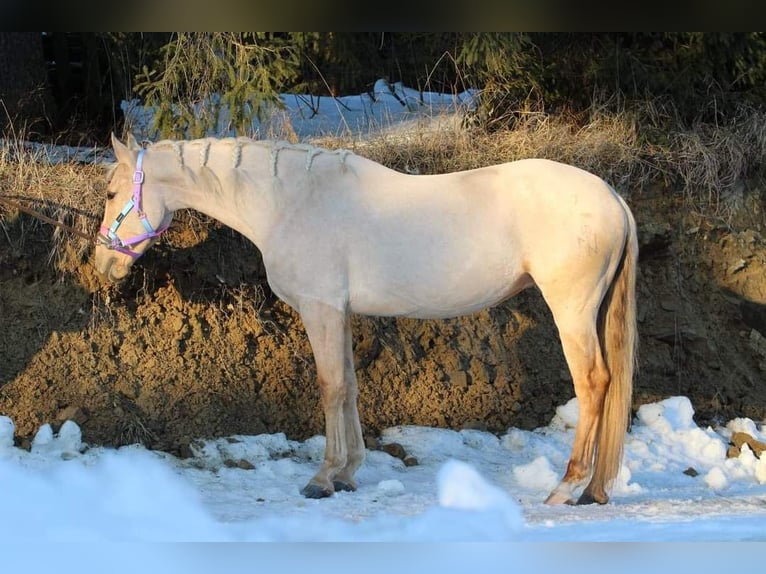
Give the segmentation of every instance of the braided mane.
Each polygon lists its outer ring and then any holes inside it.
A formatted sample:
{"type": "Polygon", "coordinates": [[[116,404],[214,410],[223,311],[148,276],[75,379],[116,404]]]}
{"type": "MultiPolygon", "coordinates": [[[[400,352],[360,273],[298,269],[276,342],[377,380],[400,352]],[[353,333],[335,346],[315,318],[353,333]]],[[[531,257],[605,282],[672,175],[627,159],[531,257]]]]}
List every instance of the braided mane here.
{"type": "MultiPolygon", "coordinates": [[[[172,149],[181,167],[186,167],[189,160],[185,149],[192,147],[199,147],[198,166],[203,167],[207,165],[212,147],[219,145],[230,146],[232,150],[231,167],[235,169],[242,167],[243,152],[253,145],[270,151],[272,176],[277,177],[277,166],[280,153],[286,151],[301,152],[305,153],[305,171],[310,171],[315,158],[321,154],[327,154],[337,156],[342,166],[349,155],[354,155],[351,151],[344,149],[332,150],[303,143],[291,143],[279,140],[255,140],[244,137],[219,139],[207,138],[187,141],[179,140],[162,140],[150,145],[150,149],[172,149]]],[[[192,163],[189,167],[194,167],[192,163]]]]}

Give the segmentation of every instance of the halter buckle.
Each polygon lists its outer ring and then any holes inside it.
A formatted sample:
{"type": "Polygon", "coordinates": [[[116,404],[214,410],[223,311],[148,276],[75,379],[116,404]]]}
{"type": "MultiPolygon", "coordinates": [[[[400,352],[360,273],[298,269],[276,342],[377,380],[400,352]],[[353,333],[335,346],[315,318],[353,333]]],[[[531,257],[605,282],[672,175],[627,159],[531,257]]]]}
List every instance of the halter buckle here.
{"type": "Polygon", "coordinates": [[[134,171],[132,183],[139,185],[144,183],[144,174],[143,170],[138,170],[138,169],[134,171]]]}

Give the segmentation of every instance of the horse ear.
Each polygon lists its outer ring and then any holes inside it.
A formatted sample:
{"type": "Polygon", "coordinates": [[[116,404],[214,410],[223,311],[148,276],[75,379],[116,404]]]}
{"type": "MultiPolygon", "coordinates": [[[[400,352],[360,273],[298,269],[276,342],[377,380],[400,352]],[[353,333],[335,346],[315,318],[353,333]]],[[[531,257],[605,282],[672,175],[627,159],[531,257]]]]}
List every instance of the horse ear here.
{"type": "Polygon", "coordinates": [[[141,149],[140,145],[132,133],[129,132],[127,138],[127,147],[132,150],[137,151],[141,149]]]}
{"type": "MultiPolygon", "coordinates": [[[[134,156],[129,147],[124,144],[112,133],[111,136],[111,143],[118,163],[126,163],[131,164],[134,160],[134,156]]],[[[130,144],[130,138],[128,142],[130,144]]]]}

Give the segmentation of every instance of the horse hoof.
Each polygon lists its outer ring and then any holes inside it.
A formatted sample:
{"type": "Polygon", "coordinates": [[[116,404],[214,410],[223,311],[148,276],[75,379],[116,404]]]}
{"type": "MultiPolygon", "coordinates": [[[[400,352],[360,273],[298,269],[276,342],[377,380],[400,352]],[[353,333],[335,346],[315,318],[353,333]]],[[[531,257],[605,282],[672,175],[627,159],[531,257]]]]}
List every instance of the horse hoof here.
{"type": "Polygon", "coordinates": [[[329,497],[333,495],[333,491],[329,489],[313,483],[308,483],[300,492],[304,497],[312,499],[318,499],[325,498],[329,497]]]}
{"type": "Polygon", "coordinates": [[[545,505],[573,505],[575,504],[574,500],[570,497],[566,495],[559,492],[552,492],[545,501],[545,505]]]}
{"type": "Polygon", "coordinates": [[[586,491],[582,493],[582,494],[577,501],[577,505],[588,505],[597,503],[602,505],[608,503],[608,496],[604,495],[597,496],[586,491]]]}
{"type": "Polygon", "coordinates": [[[352,492],[356,491],[356,486],[350,483],[335,480],[333,483],[334,488],[336,492],[344,491],[345,492],[352,492]]]}

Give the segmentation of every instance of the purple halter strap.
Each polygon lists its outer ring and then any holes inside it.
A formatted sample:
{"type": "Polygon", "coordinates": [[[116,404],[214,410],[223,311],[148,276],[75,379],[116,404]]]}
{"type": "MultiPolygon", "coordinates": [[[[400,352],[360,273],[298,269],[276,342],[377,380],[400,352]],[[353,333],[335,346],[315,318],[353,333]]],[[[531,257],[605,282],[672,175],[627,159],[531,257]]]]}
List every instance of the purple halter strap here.
{"type": "Polygon", "coordinates": [[[155,230],[142,209],[142,186],[144,182],[144,173],[142,169],[144,150],[142,149],[138,152],[135,170],[133,177],[133,195],[117,216],[110,227],[101,226],[99,237],[101,244],[109,248],[137,259],[141,254],[131,250],[132,246],[145,240],[157,237],[167,230],[168,224],[155,230]],[[146,231],[145,233],[127,239],[121,240],[117,235],[117,231],[124,219],[134,208],[146,231]]]}

